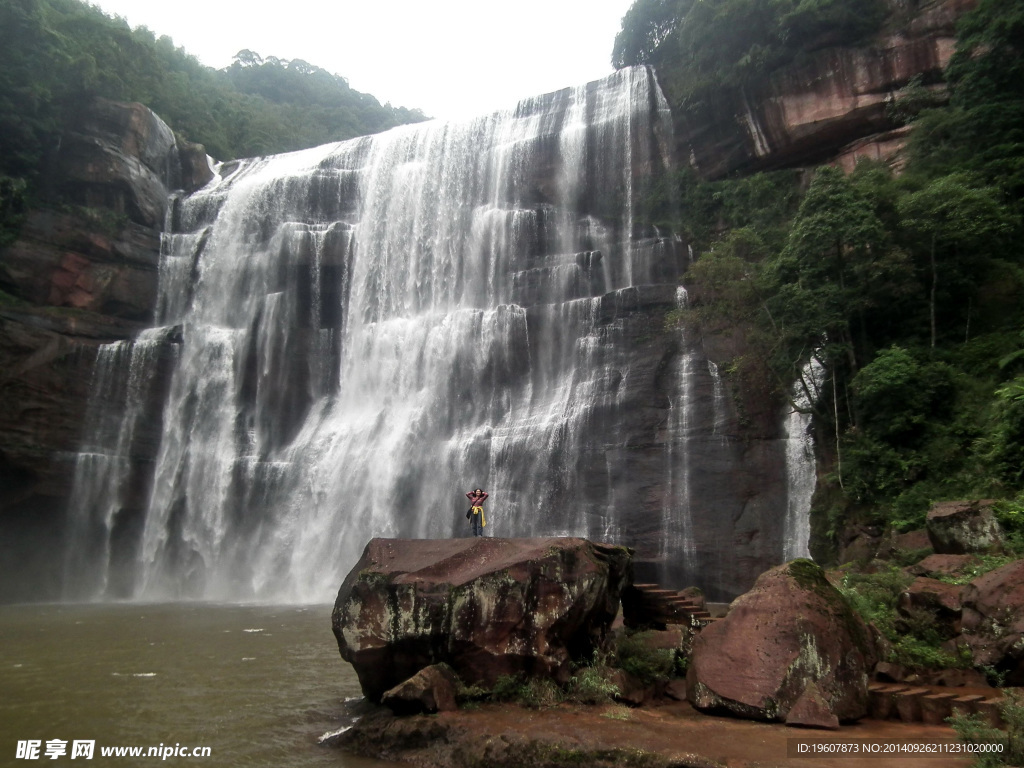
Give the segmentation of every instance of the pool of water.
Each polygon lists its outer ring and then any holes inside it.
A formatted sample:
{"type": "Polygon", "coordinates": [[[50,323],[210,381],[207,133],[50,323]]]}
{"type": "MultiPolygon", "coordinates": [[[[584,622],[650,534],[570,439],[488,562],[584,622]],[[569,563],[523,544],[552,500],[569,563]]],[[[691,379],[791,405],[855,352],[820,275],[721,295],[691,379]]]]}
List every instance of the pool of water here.
{"type": "Polygon", "coordinates": [[[40,764],[17,759],[19,741],[40,740],[40,758],[50,765],[70,761],[74,740],[95,741],[94,758],[88,765],[197,764],[228,766],[382,768],[395,764],[353,757],[319,744],[320,736],[351,724],[353,704],[362,695],[353,669],[341,659],[330,626],[331,606],[273,606],[194,604],[0,605],[0,765],[40,764]],[[176,747],[210,747],[210,757],[103,758],[102,746],[176,747]],[[66,740],[68,753],[52,760],[46,758],[46,741],[66,740]]]}

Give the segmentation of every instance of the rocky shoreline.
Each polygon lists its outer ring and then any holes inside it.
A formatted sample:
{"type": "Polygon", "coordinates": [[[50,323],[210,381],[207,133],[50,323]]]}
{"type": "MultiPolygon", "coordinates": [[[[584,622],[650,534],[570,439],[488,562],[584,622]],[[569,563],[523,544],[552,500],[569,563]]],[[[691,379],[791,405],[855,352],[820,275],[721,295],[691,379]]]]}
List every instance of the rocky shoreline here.
{"type": "MultiPolygon", "coordinates": [[[[875,616],[883,622],[929,621],[951,637],[942,647],[894,647],[904,640],[878,628],[859,602],[864,596],[847,585],[850,567],[827,572],[809,560],[795,560],[768,570],[720,616],[712,616],[698,590],[675,591],[633,582],[631,550],[581,539],[372,540],[341,588],[331,621],[342,657],[354,665],[366,698],[352,725],[327,741],[357,755],[443,768],[585,765],[683,766],[750,765],[850,766],[849,756],[818,759],[794,754],[796,740],[823,742],[874,739],[893,745],[942,745],[933,763],[915,756],[915,766],[970,764],[956,754],[973,737],[950,727],[950,717],[972,715],[986,732],[981,742],[1003,741],[1011,707],[1019,708],[1019,696],[993,688],[983,671],[991,669],[1014,685],[1019,675],[1019,625],[1003,615],[1015,615],[1023,560],[986,554],[1001,549],[1000,539],[985,503],[938,504],[929,517],[930,547],[919,549],[908,566],[877,559],[858,565],[861,578],[878,573],[907,585],[889,614],[875,616]],[[984,564],[992,568],[959,586],[923,576],[984,564]],[[950,666],[943,669],[916,661],[923,652],[950,666]],[[966,666],[967,653],[986,668],[966,666]],[[998,627],[985,617],[1004,616],[998,627]]],[[[872,765],[902,765],[905,757],[871,755],[872,765]]]]}

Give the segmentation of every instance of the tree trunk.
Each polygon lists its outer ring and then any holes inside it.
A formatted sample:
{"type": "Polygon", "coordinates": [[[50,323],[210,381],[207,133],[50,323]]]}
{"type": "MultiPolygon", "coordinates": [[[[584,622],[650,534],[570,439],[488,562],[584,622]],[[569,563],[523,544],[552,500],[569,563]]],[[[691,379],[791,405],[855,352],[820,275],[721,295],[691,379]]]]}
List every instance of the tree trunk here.
{"type": "Polygon", "coordinates": [[[936,345],[936,301],[937,275],[937,267],[935,255],[935,242],[936,238],[933,231],[931,243],[930,261],[932,277],[929,302],[930,308],[930,313],[931,349],[934,350],[936,345]]]}

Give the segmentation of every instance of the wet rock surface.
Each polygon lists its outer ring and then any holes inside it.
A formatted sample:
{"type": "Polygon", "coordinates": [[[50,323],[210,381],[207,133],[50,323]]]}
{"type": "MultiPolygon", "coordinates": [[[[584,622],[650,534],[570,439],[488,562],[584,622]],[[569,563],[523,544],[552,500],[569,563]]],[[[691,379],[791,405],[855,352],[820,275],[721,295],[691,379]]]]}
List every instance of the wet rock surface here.
{"type": "MultiPolygon", "coordinates": [[[[151,323],[157,297],[159,245],[169,194],[181,182],[180,163],[172,131],[160,118],[144,106],[97,99],[82,114],[79,122],[62,141],[46,186],[60,194],[59,208],[29,211],[19,237],[0,253],[0,373],[0,552],[8,566],[0,576],[0,600],[51,599],[60,595],[60,559],[53,555],[62,548],[62,527],[75,467],[74,456],[87,416],[95,357],[100,344],[132,338],[151,323]]],[[[200,183],[202,171],[195,171],[192,183],[200,183]]],[[[131,459],[143,463],[152,457],[140,455],[131,459]]]]}
{"type": "MultiPolygon", "coordinates": [[[[729,713],[750,719],[783,721],[812,684],[816,687],[802,708],[811,712],[812,699],[823,701],[828,712],[840,721],[853,721],[867,714],[868,678],[877,658],[869,629],[844,598],[827,580],[819,567],[807,560],[798,560],[767,571],[758,580],[753,589],[736,600],[725,618],[703,629],[695,641],[687,676],[687,699],[701,710],[729,713]]],[[[817,719],[825,714],[818,710],[817,719]]]]}
{"type": "Polygon", "coordinates": [[[829,704],[822,695],[816,684],[812,682],[806,686],[803,692],[786,715],[785,722],[788,726],[835,730],[839,729],[840,725],[838,718],[831,712],[829,704]]]}
{"type": "Polygon", "coordinates": [[[433,713],[440,711],[451,711],[457,709],[456,698],[457,679],[451,668],[444,664],[436,664],[423,669],[404,682],[385,692],[382,697],[382,703],[398,714],[433,713]]]}
{"type": "Polygon", "coordinates": [[[442,662],[450,665],[466,685],[493,686],[500,676],[524,673],[567,682],[572,661],[588,658],[602,642],[618,610],[619,595],[632,576],[629,550],[571,538],[507,539],[475,538],[444,540],[372,539],[341,587],[332,616],[332,626],[342,657],[353,664],[365,694],[373,701],[428,666],[442,662]]]}

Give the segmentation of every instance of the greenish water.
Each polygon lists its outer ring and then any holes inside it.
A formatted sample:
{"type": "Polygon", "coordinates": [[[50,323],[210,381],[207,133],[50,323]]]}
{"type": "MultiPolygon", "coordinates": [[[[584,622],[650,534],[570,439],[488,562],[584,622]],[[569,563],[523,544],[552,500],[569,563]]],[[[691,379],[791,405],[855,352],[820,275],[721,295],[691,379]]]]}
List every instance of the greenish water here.
{"type": "Polygon", "coordinates": [[[0,605],[0,765],[107,765],[202,764],[213,766],[380,768],[394,764],[355,758],[318,744],[319,737],[353,722],[349,702],[361,696],[354,670],[340,658],[330,627],[330,606],[266,606],[198,604],[0,605]],[[162,746],[210,747],[210,758],[101,757],[101,746],[162,746]],[[41,740],[40,761],[17,759],[18,741],[41,740]],[[73,740],[95,740],[94,760],[71,759],[73,740]],[[52,760],[45,757],[46,741],[67,740],[67,754],[52,760]]]}

